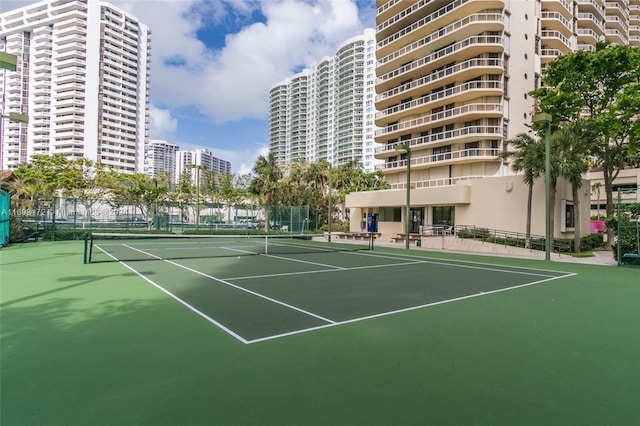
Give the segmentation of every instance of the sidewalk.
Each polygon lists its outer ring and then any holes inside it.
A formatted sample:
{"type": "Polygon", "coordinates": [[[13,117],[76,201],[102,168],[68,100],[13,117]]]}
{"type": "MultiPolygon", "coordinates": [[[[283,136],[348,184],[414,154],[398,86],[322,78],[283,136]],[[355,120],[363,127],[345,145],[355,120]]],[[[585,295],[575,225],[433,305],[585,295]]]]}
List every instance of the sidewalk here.
{"type": "MultiPolygon", "coordinates": [[[[511,247],[505,247],[501,245],[488,243],[474,244],[468,244],[470,242],[461,241],[466,244],[447,244],[447,242],[454,243],[461,243],[460,239],[454,236],[437,239],[443,242],[440,246],[430,246],[424,243],[425,238],[421,248],[411,244],[411,250],[427,250],[448,252],[455,253],[470,253],[490,256],[524,258],[544,260],[545,256],[545,252],[536,250],[518,249],[511,247]]],[[[607,266],[617,266],[617,262],[613,257],[613,252],[608,250],[604,251],[593,251],[594,256],[590,257],[575,257],[565,254],[552,253],[550,260],[556,262],[577,263],[607,266]]],[[[384,242],[381,240],[376,240],[375,245],[398,248],[404,248],[404,242],[384,242]]]]}

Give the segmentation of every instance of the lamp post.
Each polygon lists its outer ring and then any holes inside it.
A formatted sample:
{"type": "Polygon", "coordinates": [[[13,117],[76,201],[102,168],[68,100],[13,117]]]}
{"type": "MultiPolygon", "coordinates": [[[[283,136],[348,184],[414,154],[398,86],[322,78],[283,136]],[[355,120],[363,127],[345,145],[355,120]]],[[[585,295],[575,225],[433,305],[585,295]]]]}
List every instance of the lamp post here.
{"type": "Polygon", "coordinates": [[[550,140],[552,116],[548,113],[541,112],[533,116],[533,122],[537,124],[546,124],[545,133],[545,260],[550,260],[550,242],[551,238],[550,227],[551,210],[550,199],[550,194],[551,168],[550,159],[551,155],[550,150],[550,140]]]}
{"type": "Polygon", "coordinates": [[[409,250],[410,244],[410,209],[411,169],[411,150],[409,146],[404,144],[398,144],[395,148],[396,151],[402,151],[406,152],[407,171],[406,172],[407,176],[406,189],[406,208],[405,219],[406,223],[405,229],[406,233],[405,238],[405,248],[409,250]]]}
{"type": "Polygon", "coordinates": [[[332,220],[332,203],[331,199],[332,185],[332,166],[329,162],[328,183],[328,190],[327,194],[328,196],[328,242],[331,242],[332,220]]]}

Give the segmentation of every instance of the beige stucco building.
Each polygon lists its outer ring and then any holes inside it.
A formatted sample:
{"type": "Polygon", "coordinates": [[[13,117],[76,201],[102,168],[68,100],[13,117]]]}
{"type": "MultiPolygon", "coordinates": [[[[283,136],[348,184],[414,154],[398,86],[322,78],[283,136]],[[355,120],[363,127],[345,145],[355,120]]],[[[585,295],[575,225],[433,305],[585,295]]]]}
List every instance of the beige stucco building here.
{"type": "MultiPolygon", "coordinates": [[[[540,86],[542,72],[548,63],[559,56],[578,49],[593,50],[597,42],[606,39],[619,44],[639,44],[640,2],[591,0],[495,1],[464,0],[446,1],[377,0],[376,101],[376,157],[385,161],[378,167],[391,185],[391,190],[351,194],[345,199],[351,215],[351,231],[359,231],[369,214],[376,218],[378,231],[387,234],[402,233],[406,228],[405,212],[408,163],[410,157],[410,230],[417,233],[429,225],[467,225],[514,232],[525,232],[528,191],[520,176],[515,175],[500,153],[511,149],[507,141],[522,132],[528,132],[535,105],[528,93],[540,86]]],[[[559,181],[552,213],[555,219],[554,237],[569,238],[573,236],[572,218],[574,201],[568,183],[559,181]]],[[[545,235],[545,186],[543,178],[534,185],[532,234],[545,235]]],[[[580,193],[582,233],[589,233],[590,185],[586,180],[580,193]]]]}

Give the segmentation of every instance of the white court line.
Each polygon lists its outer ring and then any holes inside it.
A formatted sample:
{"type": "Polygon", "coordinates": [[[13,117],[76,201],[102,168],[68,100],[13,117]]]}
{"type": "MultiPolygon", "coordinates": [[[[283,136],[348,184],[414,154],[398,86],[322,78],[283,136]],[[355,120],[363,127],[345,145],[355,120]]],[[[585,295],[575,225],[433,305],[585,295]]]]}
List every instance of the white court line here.
{"type": "Polygon", "coordinates": [[[544,269],[518,266],[502,265],[498,265],[490,263],[451,259],[444,259],[411,255],[398,255],[398,257],[388,256],[380,256],[376,254],[364,253],[359,253],[365,256],[382,257],[387,258],[404,259],[408,258],[415,259],[420,263],[425,263],[449,266],[454,266],[501,272],[529,275],[535,275],[545,277],[552,277],[557,276],[561,277],[566,276],[575,275],[575,273],[569,272],[544,269]],[[552,275],[542,274],[542,272],[547,272],[565,275],[552,275]],[[533,272],[522,272],[512,269],[517,269],[525,271],[535,271],[533,272]],[[500,269],[500,267],[507,268],[511,269],[500,269]],[[491,265],[494,268],[486,268],[491,265]],[[482,265],[482,267],[476,266],[474,265],[482,265]]]}
{"type": "MultiPolygon", "coordinates": [[[[546,277],[562,277],[568,275],[552,275],[537,273],[533,272],[539,270],[531,269],[532,272],[521,271],[516,271],[505,269],[483,267],[471,265],[461,265],[444,262],[440,262],[428,260],[419,260],[420,256],[415,260],[389,256],[379,256],[367,254],[365,256],[370,256],[400,260],[410,260],[410,262],[397,263],[393,264],[373,265],[343,268],[330,270],[319,270],[281,273],[247,276],[230,277],[225,279],[230,281],[243,280],[284,276],[312,274],[333,272],[371,269],[423,264],[430,264],[482,270],[497,272],[501,272],[522,275],[546,277]]],[[[266,255],[261,255],[280,259],[296,261],[294,259],[284,258],[276,256],[266,255]]],[[[329,266],[331,265],[318,264],[322,266],[329,266]]]]}
{"type": "Polygon", "coordinates": [[[321,266],[330,268],[334,268],[334,270],[347,270],[348,268],[327,264],[320,263],[316,262],[306,261],[299,259],[290,258],[279,256],[272,255],[268,254],[261,254],[261,256],[265,256],[271,258],[279,259],[293,262],[297,262],[305,264],[309,264],[317,266],[321,266]]]}
{"type": "Polygon", "coordinates": [[[191,305],[185,301],[162,287],[146,276],[142,274],[122,261],[120,261],[109,253],[104,250],[100,247],[96,245],[97,248],[116,261],[143,279],[178,302],[190,310],[233,337],[245,344],[250,342],[244,338],[225,326],[191,305]]]}
{"type": "Polygon", "coordinates": [[[553,277],[529,283],[483,292],[473,294],[426,304],[401,309],[362,317],[352,319],[316,327],[298,330],[294,331],[247,341],[247,344],[257,343],[303,333],[314,331],[320,329],[338,326],[367,320],[402,313],[425,308],[449,303],[488,295],[501,292],[517,289],[563,278],[578,274],[574,273],[568,273],[570,275],[553,277]]]}
{"type": "MultiPolygon", "coordinates": [[[[316,270],[308,271],[291,272],[249,276],[243,276],[227,278],[225,279],[230,281],[239,280],[274,277],[296,275],[314,274],[319,273],[342,272],[357,270],[381,268],[414,265],[419,264],[424,262],[410,261],[412,262],[406,262],[393,264],[373,265],[355,267],[335,269],[316,270]]],[[[286,260],[290,260],[285,258],[284,258],[286,260]]]]}
{"type": "MultiPolygon", "coordinates": [[[[521,288],[559,279],[577,275],[577,273],[564,272],[523,267],[514,267],[527,270],[562,273],[566,275],[552,276],[545,279],[519,285],[492,290],[426,304],[401,309],[338,322],[326,319],[316,315],[248,290],[168,260],[164,261],[179,267],[230,286],[302,312],[326,321],[328,324],[250,340],[245,339],[240,336],[157,284],[128,265],[106,252],[104,253],[126,267],[194,312],[245,344],[252,344],[317,330],[396,314],[463,300],[521,288]]],[[[454,265],[437,258],[438,262],[423,262],[441,264],[449,266],[460,266],[472,268],[474,266],[460,265],[454,265]]],[[[464,262],[479,265],[492,265],[487,263],[477,262],[470,262],[454,260],[456,262],[464,262]]],[[[128,246],[128,248],[141,252],[161,260],[159,257],[128,246]]],[[[512,272],[517,273],[517,271],[507,271],[499,269],[477,268],[493,270],[501,272],[512,272]]],[[[398,266],[406,264],[395,264],[393,265],[378,265],[379,267],[398,266]]],[[[408,256],[418,260],[426,258],[419,256],[408,256]]],[[[316,272],[336,272],[339,270],[328,270],[316,272]]],[[[399,257],[391,257],[398,259],[406,259],[406,255],[399,257]]],[[[405,263],[408,264],[422,263],[423,261],[405,263]]],[[[365,254],[369,256],[378,256],[374,254],[365,254]]],[[[369,267],[358,267],[353,269],[360,269],[369,267]]],[[[528,275],[543,275],[530,273],[528,275]]],[[[527,274],[525,271],[520,274],[527,274]]],[[[96,247],[104,252],[100,247],[96,247]]]]}
{"type": "MultiPolygon", "coordinates": [[[[166,259],[160,259],[165,262],[191,272],[221,283],[236,289],[285,307],[316,318],[331,324],[335,323],[335,321],[325,318],[321,316],[286,303],[269,297],[233,284],[224,280],[215,277],[166,259]]],[[[126,246],[131,249],[146,254],[151,255],[133,247],[126,246]]],[[[150,255],[156,257],[158,256],[150,255]]]]}

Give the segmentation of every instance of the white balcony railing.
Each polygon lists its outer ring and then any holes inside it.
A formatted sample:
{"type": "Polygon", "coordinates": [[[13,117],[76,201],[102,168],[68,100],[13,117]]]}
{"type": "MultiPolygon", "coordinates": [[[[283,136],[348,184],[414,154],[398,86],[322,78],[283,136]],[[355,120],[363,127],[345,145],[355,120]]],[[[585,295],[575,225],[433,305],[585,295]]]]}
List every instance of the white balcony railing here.
{"type": "Polygon", "coordinates": [[[502,15],[494,13],[482,13],[468,16],[447,26],[428,36],[414,42],[380,59],[378,64],[384,64],[418,49],[427,44],[440,38],[445,37],[465,26],[479,22],[483,23],[490,22],[502,22],[502,15]]]}
{"type": "Polygon", "coordinates": [[[472,136],[478,139],[487,138],[502,138],[502,128],[498,126],[468,126],[458,129],[434,133],[429,135],[402,141],[378,147],[374,150],[376,155],[392,152],[396,152],[396,147],[401,144],[409,147],[412,149],[423,148],[432,143],[440,142],[446,139],[452,139],[472,136]]]}
{"type": "Polygon", "coordinates": [[[476,113],[489,114],[503,114],[503,106],[499,103],[476,103],[474,104],[470,104],[422,117],[391,125],[376,131],[375,136],[380,137],[402,131],[406,131],[413,128],[423,126],[444,118],[459,116],[476,113]]]}
{"type": "Polygon", "coordinates": [[[445,56],[450,55],[470,46],[484,44],[503,45],[503,37],[499,36],[473,36],[454,44],[434,52],[431,54],[403,66],[380,76],[377,82],[379,84],[426,65],[445,56]]]}

